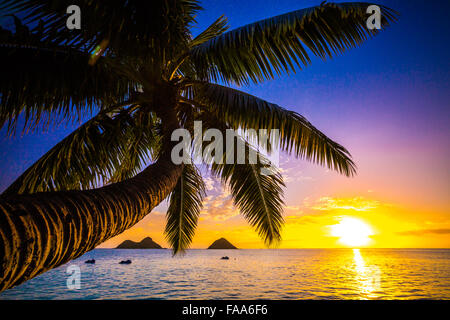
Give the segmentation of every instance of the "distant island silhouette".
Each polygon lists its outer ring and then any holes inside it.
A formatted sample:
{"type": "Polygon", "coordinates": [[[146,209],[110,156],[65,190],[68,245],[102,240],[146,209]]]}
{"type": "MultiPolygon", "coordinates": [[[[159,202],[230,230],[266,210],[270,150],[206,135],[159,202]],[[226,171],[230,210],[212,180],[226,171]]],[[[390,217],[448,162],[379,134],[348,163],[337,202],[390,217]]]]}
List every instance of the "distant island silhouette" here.
{"type": "Polygon", "coordinates": [[[130,240],[126,240],[116,247],[116,249],[163,249],[160,245],[153,241],[151,237],[147,237],[145,238],[139,242],[135,242],[130,240]]]}
{"type": "Polygon", "coordinates": [[[224,238],[220,238],[212,243],[208,248],[209,249],[237,249],[237,247],[236,247],[227,240],[224,238]]]}

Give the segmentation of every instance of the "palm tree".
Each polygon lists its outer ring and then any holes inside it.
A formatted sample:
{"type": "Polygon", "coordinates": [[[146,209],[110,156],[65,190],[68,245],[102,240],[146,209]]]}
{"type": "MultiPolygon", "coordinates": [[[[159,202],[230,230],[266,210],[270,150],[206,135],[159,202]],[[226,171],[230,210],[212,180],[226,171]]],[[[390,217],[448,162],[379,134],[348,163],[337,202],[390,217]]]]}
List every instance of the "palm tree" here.
{"type": "MultiPolygon", "coordinates": [[[[355,47],[378,32],[366,28],[366,3],[323,3],[319,6],[287,13],[228,31],[226,18],[221,17],[195,38],[189,30],[195,23],[195,15],[201,8],[196,0],[165,0],[153,1],[111,0],[100,4],[86,0],[2,0],[0,9],[15,18],[15,32],[0,28],[0,127],[6,126],[9,134],[16,132],[19,118],[25,120],[23,130],[52,125],[57,121],[76,121],[84,114],[96,114],[51,149],[19,177],[0,197],[0,291],[10,288],[76,258],[137,223],[165,198],[170,197],[165,234],[175,254],[187,248],[193,238],[204,194],[204,184],[197,168],[193,164],[177,165],[171,161],[170,152],[174,144],[169,137],[176,128],[192,129],[194,120],[202,120],[204,129],[280,129],[280,147],[290,154],[326,166],[347,176],[355,174],[355,166],[347,150],[323,134],[300,115],[229,86],[237,87],[266,80],[308,66],[311,54],[326,59],[355,47]],[[66,29],[66,8],[75,2],[80,6],[82,14],[82,30],[66,29]]],[[[282,225],[283,181],[279,172],[273,169],[272,175],[262,175],[259,169],[268,163],[261,154],[257,164],[209,164],[212,173],[229,186],[236,206],[268,245],[278,242],[282,225]]],[[[396,12],[382,6],[382,28],[396,19],[396,12]]]]}

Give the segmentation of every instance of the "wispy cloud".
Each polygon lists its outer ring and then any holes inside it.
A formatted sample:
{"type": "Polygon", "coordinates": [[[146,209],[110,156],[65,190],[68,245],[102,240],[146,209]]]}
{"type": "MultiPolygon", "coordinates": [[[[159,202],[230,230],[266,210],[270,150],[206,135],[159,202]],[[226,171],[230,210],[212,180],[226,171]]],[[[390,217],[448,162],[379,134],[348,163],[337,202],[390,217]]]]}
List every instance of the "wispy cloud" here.
{"type": "Polygon", "coordinates": [[[239,210],[234,207],[232,197],[228,189],[221,188],[221,191],[214,190],[213,194],[209,195],[204,199],[203,206],[201,213],[203,219],[212,219],[218,221],[224,221],[229,219],[239,214],[239,210]]]}
{"type": "Polygon", "coordinates": [[[287,168],[283,167],[279,168],[281,174],[282,174],[284,182],[288,183],[291,182],[296,182],[311,181],[315,180],[312,177],[304,175],[303,172],[298,170],[298,168],[294,167],[287,168]]]}
{"type": "Polygon", "coordinates": [[[217,189],[215,187],[217,183],[216,179],[215,179],[211,177],[205,177],[203,178],[205,185],[206,191],[212,191],[217,189]]]}
{"type": "Polygon", "coordinates": [[[320,197],[315,203],[311,204],[305,203],[306,206],[312,209],[317,210],[323,211],[340,210],[368,211],[376,208],[380,206],[380,202],[376,200],[372,200],[361,197],[347,198],[341,199],[329,197],[320,197]]]}
{"type": "Polygon", "coordinates": [[[450,234],[450,229],[417,229],[419,230],[414,230],[399,232],[397,232],[398,235],[407,236],[414,236],[433,235],[443,235],[450,234]]]}
{"type": "Polygon", "coordinates": [[[287,224],[292,225],[296,225],[315,224],[320,223],[317,217],[305,215],[289,215],[285,217],[287,224]]]}

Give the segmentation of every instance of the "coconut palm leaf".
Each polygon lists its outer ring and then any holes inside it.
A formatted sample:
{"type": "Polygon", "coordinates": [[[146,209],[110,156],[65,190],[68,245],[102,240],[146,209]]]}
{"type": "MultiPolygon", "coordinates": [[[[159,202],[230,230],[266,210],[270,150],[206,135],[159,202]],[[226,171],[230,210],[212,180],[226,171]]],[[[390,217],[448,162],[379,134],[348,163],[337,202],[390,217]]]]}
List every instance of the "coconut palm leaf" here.
{"type": "Polygon", "coordinates": [[[254,227],[259,236],[263,239],[266,245],[277,244],[281,239],[281,229],[284,222],[283,215],[283,187],[285,186],[280,173],[274,168],[269,166],[267,161],[262,155],[258,153],[259,157],[258,163],[254,164],[214,164],[211,171],[217,176],[221,178],[223,182],[229,186],[234,202],[251,226],[254,227]],[[263,173],[262,169],[272,172],[263,173]]]}
{"type": "Polygon", "coordinates": [[[229,27],[227,24],[227,19],[226,17],[222,15],[201,33],[197,36],[189,43],[189,47],[191,48],[197,46],[223,34],[229,27]]]}
{"type": "MultiPolygon", "coordinates": [[[[190,51],[192,60],[201,79],[217,81],[223,81],[227,83],[246,84],[251,81],[257,83],[266,79],[271,79],[284,72],[295,71],[295,67],[302,68],[311,62],[310,53],[323,59],[337,55],[360,44],[368,38],[378,33],[377,29],[371,30],[367,28],[366,23],[368,16],[366,12],[369,3],[324,3],[320,6],[299,10],[256,22],[227,32],[194,47],[190,51]]],[[[382,14],[381,27],[385,28],[392,22],[396,20],[397,13],[388,7],[380,6],[382,14]]]]}
{"type": "Polygon", "coordinates": [[[81,51],[57,45],[42,40],[41,35],[31,33],[18,29],[16,24],[17,33],[13,33],[4,29],[0,29],[0,68],[2,72],[0,79],[0,128],[7,123],[10,132],[14,130],[19,114],[23,114],[25,118],[24,128],[32,128],[41,123],[58,118],[78,120],[82,114],[89,113],[98,108],[98,105],[109,104],[125,100],[135,89],[135,83],[117,72],[103,57],[93,66],[88,64],[90,55],[81,51]]]}
{"type": "Polygon", "coordinates": [[[180,253],[184,251],[191,243],[194,235],[202,205],[203,198],[205,194],[205,185],[203,180],[197,169],[194,165],[185,165],[182,173],[175,188],[172,192],[169,199],[170,204],[167,213],[167,223],[165,229],[165,235],[167,240],[173,249],[173,254],[180,253]]]}
{"type": "Polygon", "coordinates": [[[129,127],[129,134],[126,135],[128,142],[125,147],[124,153],[121,154],[120,165],[116,167],[114,173],[108,183],[116,183],[132,177],[139,173],[143,167],[149,160],[156,161],[159,155],[161,148],[161,130],[158,125],[156,117],[152,113],[142,112],[136,117],[135,116],[133,125],[129,127]]]}
{"type": "Polygon", "coordinates": [[[108,182],[119,182],[134,175],[140,171],[142,164],[150,158],[149,153],[157,140],[154,130],[154,119],[148,117],[141,117],[130,114],[128,110],[123,110],[114,115],[103,112],[85,123],[60,142],[37,161],[28,169],[12,184],[4,191],[3,195],[65,190],[75,190],[90,189],[108,182]]]}
{"type": "Polygon", "coordinates": [[[46,38],[65,45],[84,49],[91,52],[106,39],[108,43],[108,50],[109,54],[121,57],[157,57],[162,60],[164,55],[168,56],[179,45],[186,47],[189,32],[188,27],[193,23],[196,12],[201,9],[196,0],[171,0],[153,1],[131,0],[113,0],[105,1],[100,4],[93,4],[91,0],[5,0],[0,6],[2,12],[23,15],[27,24],[43,20],[42,29],[46,38]],[[67,15],[66,11],[69,6],[74,4],[79,6],[81,10],[81,30],[69,30],[66,26],[67,15]]]}
{"type": "MultiPolygon", "coordinates": [[[[285,187],[282,176],[278,169],[270,165],[270,161],[259,152],[252,147],[245,139],[238,135],[236,135],[235,145],[242,143],[245,152],[244,163],[238,163],[238,148],[224,152],[222,161],[209,163],[209,167],[213,175],[221,179],[222,182],[229,187],[233,200],[234,204],[267,245],[277,244],[281,238],[281,229],[284,221],[283,216],[283,187],[285,187]],[[250,157],[250,152],[257,156],[255,160],[250,157]],[[234,159],[233,164],[229,162],[230,157],[234,159]]],[[[230,129],[227,124],[210,112],[204,112],[202,117],[203,121],[203,130],[207,130],[212,128],[219,129],[225,137],[226,135],[226,130],[230,129]]],[[[202,151],[204,153],[210,142],[203,142],[202,151]]]]}
{"type": "MultiPolygon", "coordinates": [[[[228,29],[227,18],[222,15],[201,33],[189,42],[188,47],[192,48],[220,35],[228,29]]],[[[182,75],[188,73],[194,76],[195,72],[193,67],[187,59],[189,55],[188,51],[180,53],[180,55],[172,61],[170,61],[169,66],[170,73],[168,78],[172,79],[175,74],[177,73],[182,75]]]]}
{"type": "Polygon", "coordinates": [[[298,113],[288,110],[259,98],[238,90],[220,85],[197,81],[192,84],[196,93],[194,101],[198,101],[213,114],[235,130],[240,129],[279,129],[280,148],[299,157],[323,165],[340,173],[350,176],[354,174],[356,169],[349,152],[342,146],[329,138],[298,113]]]}

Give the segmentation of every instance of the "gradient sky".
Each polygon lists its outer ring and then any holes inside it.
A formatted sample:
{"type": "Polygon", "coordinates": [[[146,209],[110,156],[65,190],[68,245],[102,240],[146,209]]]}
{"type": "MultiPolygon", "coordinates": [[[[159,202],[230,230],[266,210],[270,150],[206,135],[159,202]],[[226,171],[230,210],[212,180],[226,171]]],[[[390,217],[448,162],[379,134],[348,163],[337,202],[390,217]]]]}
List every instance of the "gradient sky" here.
{"type": "MultiPolygon", "coordinates": [[[[314,58],[312,65],[300,72],[240,89],[300,113],[326,134],[349,149],[358,167],[358,175],[353,178],[346,178],[326,169],[286,155],[282,156],[281,167],[287,183],[285,216],[286,223],[280,248],[340,247],[345,246],[333,232],[341,221],[355,218],[370,226],[368,247],[450,247],[450,163],[450,142],[449,31],[450,2],[446,1],[404,1],[377,1],[400,12],[401,16],[399,22],[361,46],[326,62],[314,58]]],[[[240,248],[264,248],[263,243],[234,208],[228,192],[219,182],[207,177],[208,193],[192,248],[203,248],[219,237],[225,237],[240,248]]],[[[0,130],[0,192],[4,189],[30,165],[70,132],[76,126],[62,126],[45,132],[7,138],[4,130],[0,130]]],[[[239,1],[209,0],[202,4],[205,10],[198,15],[198,25],[192,32],[198,34],[219,16],[225,14],[233,28],[268,17],[317,4],[322,1],[255,0],[239,1]]],[[[104,243],[101,247],[113,247],[125,239],[139,240],[149,235],[158,243],[167,246],[163,234],[167,204],[163,203],[133,228],[104,243]]]]}

